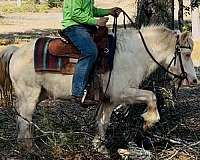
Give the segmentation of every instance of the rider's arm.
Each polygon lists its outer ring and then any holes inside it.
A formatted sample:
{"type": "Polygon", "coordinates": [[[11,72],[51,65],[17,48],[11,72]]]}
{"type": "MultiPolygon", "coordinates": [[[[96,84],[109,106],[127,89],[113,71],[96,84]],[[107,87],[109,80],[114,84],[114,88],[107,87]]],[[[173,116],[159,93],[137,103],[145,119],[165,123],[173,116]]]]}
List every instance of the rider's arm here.
{"type": "Polygon", "coordinates": [[[110,11],[109,9],[105,9],[93,7],[93,13],[94,17],[99,17],[108,16],[110,11]]]}
{"type": "Polygon", "coordinates": [[[76,22],[81,24],[96,25],[97,21],[96,18],[92,17],[92,15],[90,15],[89,11],[89,7],[88,10],[84,10],[84,12],[81,7],[82,5],[82,0],[70,0],[71,2],[68,7],[71,7],[69,8],[71,11],[71,18],[76,22]]]}

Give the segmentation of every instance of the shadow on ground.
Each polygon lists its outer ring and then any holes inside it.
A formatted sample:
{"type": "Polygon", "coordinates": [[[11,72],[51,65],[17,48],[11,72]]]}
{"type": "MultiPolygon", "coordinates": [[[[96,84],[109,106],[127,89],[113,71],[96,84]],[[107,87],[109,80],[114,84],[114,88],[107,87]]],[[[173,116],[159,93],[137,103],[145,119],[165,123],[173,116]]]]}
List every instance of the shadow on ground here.
{"type": "MultiPolygon", "coordinates": [[[[67,158],[82,157],[83,159],[96,160],[104,160],[109,159],[94,150],[92,146],[92,140],[95,134],[95,123],[94,118],[98,107],[85,108],[64,102],[47,100],[38,105],[33,117],[34,138],[33,136],[34,145],[32,152],[27,152],[20,150],[17,144],[17,135],[15,118],[16,114],[13,108],[0,108],[0,155],[5,158],[28,159],[56,159],[67,158]]],[[[200,96],[199,98],[200,87],[182,89],[177,97],[174,108],[166,108],[161,110],[161,119],[159,123],[149,131],[143,133],[142,126],[143,121],[140,115],[144,111],[145,105],[137,105],[131,106],[127,111],[123,107],[115,111],[112,115],[112,119],[107,132],[106,146],[109,148],[111,155],[111,159],[115,160],[120,159],[119,155],[117,153],[117,149],[122,148],[128,148],[130,143],[134,142],[139,146],[151,151],[155,158],[155,159],[164,160],[170,158],[173,160],[191,159],[198,159],[200,151],[200,112],[199,107],[200,96]]]]}
{"type": "Polygon", "coordinates": [[[12,32],[8,33],[0,34],[0,45],[4,45],[17,44],[21,42],[28,42],[32,40],[33,39],[46,36],[59,36],[58,34],[58,30],[56,29],[32,29],[31,31],[21,32],[12,32]]]}

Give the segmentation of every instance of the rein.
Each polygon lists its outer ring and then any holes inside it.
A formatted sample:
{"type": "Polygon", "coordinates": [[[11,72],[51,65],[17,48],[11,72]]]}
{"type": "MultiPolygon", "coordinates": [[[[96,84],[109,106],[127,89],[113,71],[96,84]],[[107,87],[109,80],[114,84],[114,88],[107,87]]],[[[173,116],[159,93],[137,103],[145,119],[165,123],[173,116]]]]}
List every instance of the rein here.
{"type": "MultiPolygon", "coordinates": [[[[114,48],[113,46],[114,50],[114,53],[113,54],[115,55],[116,46],[117,36],[117,17],[119,16],[115,15],[114,18],[113,26],[112,31],[114,39],[114,48]]],[[[104,95],[104,99],[106,99],[107,95],[106,97],[107,92],[110,82],[112,70],[112,68],[109,73],[108,81],[105,89],[104,95]]]]}
{"type": "MultiPolygon", "coordinates": [[[[116,48],[117,34],[117,17],[118,19],[117,13],[114,17],[113,28],[112,26],[112,31],[114,38],[114,55],[115,53],[116,48]]],[[[126,17],[128,18],[131,23],[131,27],[132,26],[136,28],[136,26],[129,16],[128,15],[123,9],[122,12],[124,17],[123,21],[124,29],[126,29],[126,25],[125,23],[126,17]]],[[[112,68],[109,73],[108,81],[106,87],[104,94],[106,98],[106,93],[108,89],[110,82],[112,70],[112,68]]]]}
{"type": "MultiPolygon", "coordinates": [[[[190,44],[189,47],[185,46],[180,46],[179,39],[179,35],[177,35],[176,43],[175,48],[174,56],[170,62],[167,68],[167,69],[158,62],[153,56],[149,50],[147,46],[143,36],[140,30],[138,30],[139,33],[144,46],[147,52],[154,62],[160,67],[167,73],[172,75],[176,78],[180,79],[177,90],[178,91],[180,87],[183,80],[186,79],[188,82],[187,75],[187,74],[184,69],[181,56],[181,51],[180,49],[182,48],[191,49],[191,48],[190,44]],[[177,56],[178,56],[180,62],[181,72],[183,72],[179,75],[175,74],[170,71],[169,72],[169,67],[170,67],[173,61],[174,61],[174,65],[175,65],[177,56]]],[[[125,21],[125,17],[127,17],[131,23],[131,26],[135,27],[136,29],[137,27],[132,20],[125,11],[122,11],[124,16],[124,28],[126,29],[125,21]]]]}
{"type": "Polygon", "coordinates": [[[181,81],[187,78],[187,74],[184,70],[183,64],[182,61],[180,47],[178,39],[179,39],[179,36],[177,36],[177,38],[176,43],[174,56],[167,68],[169,68],[171,65],[174,60],[175,62],[177,55],[178,57],[180,62],[181,72],[183,73],[179,74],[181,75],[175,74],[172,72],[171,72],[159,63],[153,56],[149,50],[147,46],[143,36],[140,30],[137,32],[139,32],[141,39],[146,50],[149,55],[156,64],[168,73],[172,75],[176,78],[180,79],[181,81]]]}
{"type": "Polygon", "coordinates": [[[147,46],[143,36],[140,30],[138,30],[139,33],[144,46],[147,52],[154,62],[160,67],[167,73],[172,75],[176,78],[180,79],[180,82],[179,80],[177,91],[178,91],[181,85],[183,80],[186,79],[188,81],[187,77],[187,73],[185,72],[184,67],[182,62],[181,51],[180,49],[183,48],[187,48],[191,49],[190,45],[189,47],[184,46],[180,46],[179,39],[179,35],[177,35],[176,43],[175,48],[174,56],[170,62],[167,68],[167,69],[158,62],[153,56],[149,50],[147,46]],[[181,70],[181,74],[179,75],[174,73],[170,71],[169,72],[169,67],[170,67],[173,61],[174,61],[174,65],[175,65],[177,56],[178,56],[180,64],[181,70]]]}
{"type": "MultiPolygon", "coordinates": [[[[151,53],[148,48],[145,41],[143,36],[140,30],[138,30],[139,33],[144,46],[147,52],[153,61],[167,73],[172,75],[176,78],[180,79],[177,90],[178,91],[180,87],[183,80],[186,79],[188,81],[187,77],[187,73],[185,72],[184,67],[182,62],[181,53],[181,48],[186,48],[191,49],[190,44],[189,47],[184,46],[180,46],[179,39],[179,35],[177,35],[176,43],[175,48],[174,56],[170,62],[167,68],[167,69],[156,60],[151,53]],[[169,72],[169,68],[173,62],[174,60],[174,64],[175,66],[177,56],[179,59],[181,70],[181,74],[179,75],[174,73],[170,71],[169,72]]],[[[114,35],[114,48],[116,49],[117,31],[117,21],[118,15],[114,16],[114,21],[112,31],[114,35]]],[[[137,26],[135,24],[125,11],[122,10],[123,15],[124,17],[123,21],[124,29],[126,29],[126,25],[125,22],[126,16],[130,22],[132,27],[137,28],[137,26]]],[[[112,70],[109,72],[109,76],[107,85],[104,93],[106,94],[110,81],[112,70]]]]}

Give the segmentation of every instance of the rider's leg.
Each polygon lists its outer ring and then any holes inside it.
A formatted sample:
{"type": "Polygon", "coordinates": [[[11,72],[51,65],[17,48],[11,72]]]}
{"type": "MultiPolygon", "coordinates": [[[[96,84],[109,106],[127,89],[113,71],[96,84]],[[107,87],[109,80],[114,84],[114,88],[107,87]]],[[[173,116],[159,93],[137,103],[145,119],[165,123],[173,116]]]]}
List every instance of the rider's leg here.
{"type": "Polygon", "coordinates": [[[84,90],[87,84],[89,73],[91,72],[92,68],[93,67],[97,57],[97,49],[96,45],[93,40],[86,28],[82,26],[72,26],[64,30],[64,34],[69,37],[69,38],[76,47],[80,50],[81,54],[81,56],[76,65],[75,72],[73,78],[72,91],[72,95],[78,97],[82,97],[84,93],[84,90]]]}

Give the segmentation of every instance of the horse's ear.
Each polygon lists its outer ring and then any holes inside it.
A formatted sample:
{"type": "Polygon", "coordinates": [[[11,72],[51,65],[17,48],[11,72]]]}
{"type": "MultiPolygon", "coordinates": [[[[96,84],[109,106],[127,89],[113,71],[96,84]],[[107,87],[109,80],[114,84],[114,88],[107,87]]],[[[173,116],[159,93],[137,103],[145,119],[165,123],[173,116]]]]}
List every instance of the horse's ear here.
{"type": "Polygon", "coordinates": [[[190,32],[186,31],[187,32],[183,32],[180,37],[180,41],[183,42],[187,40],[190,36],[190,32]]]}

